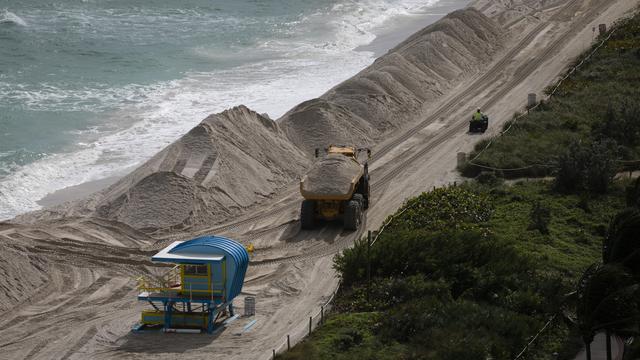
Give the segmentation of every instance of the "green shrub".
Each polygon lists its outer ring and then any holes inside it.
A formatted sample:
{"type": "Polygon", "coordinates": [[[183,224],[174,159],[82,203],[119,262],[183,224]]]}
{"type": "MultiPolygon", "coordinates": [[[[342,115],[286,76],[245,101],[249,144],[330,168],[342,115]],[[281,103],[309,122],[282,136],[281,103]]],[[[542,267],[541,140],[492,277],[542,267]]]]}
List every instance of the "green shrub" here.
{"type": "Polygon", "coordinates": [[[633,208],[618,213],[612,221],[609,230],[608,235],[603,243],[603,262],[607,264],[617,263],[630,269],[631,273],[635,276],[640,279],[640,210],[633,208]]]}
{"type": "Polygon", "coordinates": [[[495,172],[491,171],[482,171],[476,178],[476,182],[477,180],[480,184],[487,185],[493,187],[500,185],[505,181],[497,176],[495,172]]]}
{"type": "Polygon", "coordinates": [[[585,144],[578,142],[573,142],[569,147],[565,153],[560,156],[557,161],[556,179],[555,182],[557,190],[569,193],[573,192],[586,191],[597,193],[606,193],[617,171],[617,151],[616,142],[609,140],[589,144],[585,144]]]}
{"type": "Polygon", "coordinates": [[[546,235],[550,233],[548,227],[551,220],[551,211],[549,207],[545,204],[537,200],[533,205],[530,214],[530,220],[531,222],[529,228],[531,230],[538,230],[542,234],[546,235]]]}
{"type": "Polygon", "coordinates": [[[557,163],[558,166],[555,183],[558,190],[566,192],[574,192],[584,187],[585,170],[588,165],[587,155],[583,145],[574,141],[565,153],[559,156],[557,163]]]}
{"type": "Polygon", "coordinates": [[[429,357],[417,357],[432,359],[473,359],[484,360],[489,358],[500,359],[512,358],[525,344],[528,336],[541,323],[525,315],[490,305],[463,300],[444,303],[433,299],[424,298],[414,300],[391,310],[383,320],[380,329],[380,337],[413,344],[418,350],[418,354],[429,354],[429,357]]]}
{"type": "Polygon", "coordinates": [[[582,209],[584,212],[589,213],[592,211],[590,204],[590,199],[589,194],[583,193],[581,193],[579,197],[578,208],[582,209]]]}
{"type": "Polygon", "coordinates": [[[366,311],[380,311],[388,309],[401,303],[409,301],[416,298],[420,298],[428,296],[437,298],[444,301],[450,299],[451,295],[449,284],[441,280],[434,281],[429,279],[423,274],[417,274],[406,277],[386,278],[375,278],[370,284],[364,283],[356,285],[348,289],[347,296],[341,297],[336,304],[337,308],[341,311],[359,312],[366,311]]]}
{"type": "Polygon", "coordinates": [[[637,179],[631,184],[626,188],[626,195],[627,205],[631,207],[633,207],[640,208],[640,178],[637,179]]]}
{"type": "MultiPolygon", "coordinates": [[[[408,276],[423,270],[421,265],[416,268],[408,266],[405,260],[415,253],[422,254],[421,248],[426,240],[417,236],[425,235],[431,231],[476,229],[491,217],[492,206],[486,195],[481,195],[462,187],[438,188],[428,193],[424,193],[419,196],[408,201],[399,211],[403,215],[394,219],[388,217],[387,222],[391,221],[379,238],[379,244],[372,248],[370,253],[373,272],[373,276],[385,277],[399,275],[408,276]],[[408,235],[399,239],[392,239],[387,235],[396,231],[408,235]],[[391,245],[393,241],[397,241],[401,246],[391,245]]],[[[366,275],[367,249],[367,242],[363,240],[358,240],[353,247],[347,249],[336,257],[334,266],[341,275],[344,285],[350,285],[364,279],[366,275]]]]}
{"type": "Polygon", "coordinates": [[[608,192],[611,183],[617,172],[618,167],[617,162],[617,147],[615,141],[604,141],[594,143],[590,148],[586,172],[585,186],[588,191],[596,193],[604,193],[608,192]]]}
{"type": "Polygon", "coordinates": [[[596,139],[613,139],[622,146],[631,147],[638,145],[640,138],[640,106],[637,101],[627,100],[617,107],[610,103],[608,105],[605,114],[601,121],[595,123],[592,130],[596,139]]]}
{"type": "Polygon", "coordinates": [[[388,226],[386,231],[397,229],[403,229],[410,230],[415,229],[426,230],[461,229],[474,228],[479,224],[487,221],[491,217],[492,206],[487,196],[483,195],[462,187],[449,187],[447,188],[439,188],[409,200],[399,211],[403,212],[403,216],[396,219],[388,226]]]}
{"type": "Polygon", "coordinates": [[[363,334],[359,330],[352,328],[344,328],[339,331],[334,340],[334,344],[336,348],[343,352],[348,350],[354,346],[358,345],[362,342],[363,338],[363,334]]]}

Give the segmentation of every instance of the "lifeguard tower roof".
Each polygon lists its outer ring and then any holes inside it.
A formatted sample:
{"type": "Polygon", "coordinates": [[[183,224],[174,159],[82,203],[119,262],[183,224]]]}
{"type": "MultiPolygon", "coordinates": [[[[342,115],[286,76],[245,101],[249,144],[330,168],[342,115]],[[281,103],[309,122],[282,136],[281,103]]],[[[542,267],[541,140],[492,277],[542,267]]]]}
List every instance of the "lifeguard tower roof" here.
{"type": "Polygon", "coordinates": [[[226,292],[228,299],[234,299],[241,291],[249,261],[249,257],[245,248],[237,242],[220,236],[204,236],[186,241],[176,241],[159,252],[152,257],[152,261],[163,262],[167,262],[179,264],[201,264],[226,262],[225,272],[227,288],[226,292]]]}

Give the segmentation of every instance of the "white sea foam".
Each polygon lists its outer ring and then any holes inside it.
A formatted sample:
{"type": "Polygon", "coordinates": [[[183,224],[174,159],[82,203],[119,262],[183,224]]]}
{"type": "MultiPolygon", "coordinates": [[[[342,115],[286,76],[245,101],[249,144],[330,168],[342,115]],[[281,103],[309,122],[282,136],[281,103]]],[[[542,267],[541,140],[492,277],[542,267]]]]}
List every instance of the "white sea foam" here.
{"type": "MultiPolygon", "coordinates": [[[[291,26],[331,26],[335,31],[330,34],[318,34],[318,38],[268,41],[255,51],[269,54],[267,61],[256,56],[254,62],[223,71],[187,73],[183,79],[141,86],[134,84],[116,88],[91,83],[83,89],[68,90],[46,83],[36,89],[0,82],[0,101],[19,102],[26,109],[48,111],[90,111],[103,114],[113,120],[104,123],[128,124],[125,128],[107,129],[89,128],[86,134],[76,134],[79,139],[74,150],[67,153],[52,154],[42,159],[13,170],[8,176],[0,179],[0,220],[39,208],[37,201],[52,191],[117,174],[146,160],[190,129],[208,115],[242,103],[275,119],[300,102],[318,96],[373,62],[373,54],[353,51],[357,47],[374,40],[374,29],[393,17],[420,12],[437,1],[400,0],[373,0],[355,1],[347,0],[325,11],[310,15],[291,26]],[[96,138],[96,131],[102,131],[94,142],[86,138],[96,138]]],[[[206,49],[198,48],[193,50],[207,56],[206,49]]]]}
{"type": "Polygon", "coordinates": [[[9,11],[6,9],[2,10],[0,10],[0,24],[9,24],[21,26],[25,26],[26,28],[27,24],[25,20],[24,20],[14,13],[9,11]]]}

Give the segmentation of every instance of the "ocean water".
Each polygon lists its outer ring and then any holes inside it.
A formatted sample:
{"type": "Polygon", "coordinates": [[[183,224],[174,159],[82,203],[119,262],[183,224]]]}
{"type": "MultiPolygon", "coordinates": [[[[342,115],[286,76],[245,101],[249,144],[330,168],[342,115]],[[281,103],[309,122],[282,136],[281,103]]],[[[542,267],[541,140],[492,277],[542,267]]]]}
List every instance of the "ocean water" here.
{"type": "Polygon", "coordinates": [[[0,0],[0,220],[39,208],[37,201],[55,190],[119,174],[141,163],[186,132],[208,115],[241,104],[276,118],[301,101],[318,96],[373,62],[373,53],[354,49],[373,41],[377,29],[400,17],[428,12],[439,0],[172,0],[0,0]]]}

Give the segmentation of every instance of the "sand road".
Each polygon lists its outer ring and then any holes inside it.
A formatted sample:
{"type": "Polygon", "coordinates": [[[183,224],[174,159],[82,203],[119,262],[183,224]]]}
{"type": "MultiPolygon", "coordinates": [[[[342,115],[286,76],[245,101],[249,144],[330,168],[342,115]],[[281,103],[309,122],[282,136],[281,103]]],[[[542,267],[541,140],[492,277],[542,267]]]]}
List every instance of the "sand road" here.
{"type": "Polygon", "coordinates": [[[499,132],[504,122],[525,105],[528,92],[541,93],[591,41],[593,27],[601,23],[610,24],[639,4],[637,0],[497,1],[481,0],[472,4],[502,27],[504,38],[500,48],[483,67],[451,86],[433,101],[425,102],[413,119],[375,145],[370,169],[373,194],[365,228],[359,232],[346,232],[337,224],[329,224],[315,231],[301,231],[298,222],[300,198],[297,183],[292,181],[256,206],[215,226],[200,225],[181,230],[177,228],[146,232],[120,222],[93,217],[65,217],[30,224],[0,223],[1,266],[3,301],[0,305],[0,359],[118,359],[123,358],[188,359],[264,359],[291,334],[295,342],[306,330],[309,318],[331,295],[338,282],[332,267],[332,257],[363,234],[365,229],[375,229],[409,197],[431,188],[459,180],[455,170],[456,152],[470,150],[476,141],[499,132]],[[150,255],[175,239],[183,239],[206,233],[226,235],[254,245],[256,249],[241,296],[236,301],[237,309],[242,311],[242,296],[251,295],[257,298],[257,323],[248,331],[240,333],[249,319],[240,318],[213,336],[151,333],[133,334],[129,331],[145,305],[137,303],[136,276],[166,270],[149,262],[150,255]],[[467,117],[477,105],[490,114],[493,121],[486,135],[466,135],[467,117]]]}

